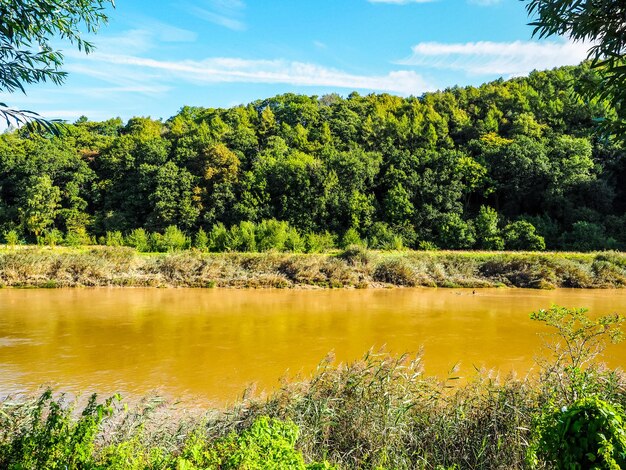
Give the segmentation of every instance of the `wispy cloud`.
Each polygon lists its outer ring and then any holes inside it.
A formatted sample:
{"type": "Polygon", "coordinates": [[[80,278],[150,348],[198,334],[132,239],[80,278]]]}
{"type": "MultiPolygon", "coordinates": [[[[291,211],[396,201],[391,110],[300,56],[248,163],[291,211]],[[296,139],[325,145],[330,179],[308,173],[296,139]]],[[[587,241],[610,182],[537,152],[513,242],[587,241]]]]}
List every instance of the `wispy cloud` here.
{"type": "MultiPolygon", "coordinates": [[[[280,60],[249,60],[237,58],[210,58],[200,61],[185,60],[181,61],[166,61],[129,55],[109,54],[93,54],[89,60],[101,63],[101,69],[107,69],[111,66],[120,66],[121,73],[129,74],[129,82],[136,79],[136,74],[147,74],[154,70],[161,81],[178,83],[182,80],[196,84],[241,83],[286,84],[296,86],[311,86],[393,92],[406,95],[417,94],[433,89],[421,76],[413,71],[399,70],[390,72],[384,75],[359,75],[311,63],[280,60]]],[[[89,73],[93,73],[98,67],[87,67],[89,73]]]]}
{"type": "Polygon", "coordinates": [[[240,0],[205,0],[202,6],[190,5],[186,8],[191,14],[199,18],[212,23],[232,30],[241,31],[246,29],[246,25],[242,20],[242,15],[245,8],[245,3],[240,0]]]}
{"type": "Polygon", "coordinates": [[[139,23],[139,27],[144,30],[147,30],[151,32],[157,37],[159,41],[170,43],[192,42],[196,41],[198,35],[196,32],[174,26],[164,22],[153,19],[148,19],[139,23]]]}
{"type": "Polygon", "coordinates": [[[585,43],[565,41],[559,42],[532,42],[528,41],[500,42],[481,41],[483,42],[453,43],[424,42],[416,45],[412,48],[412,56],[397,62],[398,64],[423,67],[461,71],[471,75],[488,75],[517,76],[526,74],[535,69],[546,69],[566,65],[578,64],[586,58],[590,45],[585,43]]]}

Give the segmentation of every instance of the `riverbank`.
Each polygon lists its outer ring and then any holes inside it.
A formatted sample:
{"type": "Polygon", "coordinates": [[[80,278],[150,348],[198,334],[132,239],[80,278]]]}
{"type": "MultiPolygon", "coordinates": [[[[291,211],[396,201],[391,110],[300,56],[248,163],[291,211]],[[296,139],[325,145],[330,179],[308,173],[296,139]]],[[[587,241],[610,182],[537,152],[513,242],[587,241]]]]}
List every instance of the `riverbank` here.
{"type": "Polygon", "coordinates": [[[568,362],[552,362],[533,378],[496,377],[482,370],[466,385],[456,385],[454,372],[445,382],[424,376],[419,358],[397,357],[369,353],[364,359],[347,365],[333,365],[324,361],[310,380],[287,384],[266,400],[246,398],[227,410],[200,410],[165,402],[157,397],[148,398],[137,406],[128,407],[117,398],[106,401],[94,399],[77,410],[67,397],[46,393],[37,399],[0,402],[0,467],[30,469],[50,468],[147,469],[199,469],[203,468],[248,469],[283,468],[304,470],[359,469],[555,468],[558,460],[577,450],[576,431],[561,439],[575,448],[550,441],[548,435],[562,415],[590,402],[575,398],[580,391],[590,395],[591,413],[618,412],[618,418],[609,425],[598,421],[593,429],[614,444],[608,454],[600,452],[593,433],[585,434],[587,452],[581,459],[617,458],[617,464],[624,463],[620,438],[622,431],[621,411],[626,403],[624,374],[596,366],[577,373],[568,368],[568,362]]]}
{"type": "Polygon", "coordinates": [[[24,288],[96,287],[103,286],[136,287],[316,288],[360,288],[401,286],[406,287],[463,287],[476,288],[501,286],[546,289],[563,287],[578,288],[620,288],[626,286],[626,254],[619,252],[576,253],[416,251],[380,252],[356,248],[329,254],[253,253],[206,253],[192,250],[162,254],[144,254],[127,247],[86,247],[82,248],[48,247],[1,247],[0,252],[0,286],[24,288]]]}

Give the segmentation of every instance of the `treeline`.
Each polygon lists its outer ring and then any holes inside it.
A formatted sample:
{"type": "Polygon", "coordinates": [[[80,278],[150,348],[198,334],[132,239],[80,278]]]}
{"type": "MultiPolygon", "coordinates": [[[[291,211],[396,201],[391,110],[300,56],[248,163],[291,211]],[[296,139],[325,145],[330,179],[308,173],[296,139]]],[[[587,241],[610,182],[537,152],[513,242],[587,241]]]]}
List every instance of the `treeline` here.
{"type": "Polygon", "coordinates": [[[25,129],[0,135],[0,232],[6,242],[37,241],[75,245],[92,243],[141,245],[161,252],[168,236],[215,251],[262,251],[267,229],[280,233],[279,249],[305,252],[359,241],[373,248],[524,249],[602,250],[626,248],[626,158],[620,143],[595,135],[596,120],[614,113],[605,103],[585,102],[573,92],[573,85],[593,74],[586,65],[533,73],[528,77],[404,98],[384,94],[312,97],[290,94],[227,109],[187,107],[165,122],[136,117],[124,124],[119,118],[97,123],[81,118],[58,137],[29,136],[25,129]]]}

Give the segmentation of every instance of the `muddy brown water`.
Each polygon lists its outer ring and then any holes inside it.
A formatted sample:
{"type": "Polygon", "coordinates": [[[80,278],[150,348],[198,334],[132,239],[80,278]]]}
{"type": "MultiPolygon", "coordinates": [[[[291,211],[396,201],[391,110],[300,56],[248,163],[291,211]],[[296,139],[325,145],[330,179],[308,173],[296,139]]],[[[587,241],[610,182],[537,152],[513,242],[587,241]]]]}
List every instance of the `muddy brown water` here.
{"type": "MultiPolygon", "coordinates": [[[[368,349],[384,347],[392,353],[415,353],[422,347],[426,372],[443,378],[459,362],[459,376],[470,376],[481,366],[526,374],[541,350],[543,326],[529,320],[529,312],[555,304],[573,307],[587,307],[596,314],[619,312],[626,314],[626,290],[565,290],[543,291],[520,289],[467,289],[311,290],[130,289],[19,290],[5,289],[0,290],[0,397],[21,392],[33,393],[43,384],[73,393],[116,393],[136,397],[155,391],[173,397],[200,399],[219,406],[234,402],[252,382],[259,391],[277,389],[281,376],[308,375],[331,350],[340,362],[360,358],[368,349]]],[[[626,365],[626,344],[609,347],[604,357],[611,367],[626,365]]]]}

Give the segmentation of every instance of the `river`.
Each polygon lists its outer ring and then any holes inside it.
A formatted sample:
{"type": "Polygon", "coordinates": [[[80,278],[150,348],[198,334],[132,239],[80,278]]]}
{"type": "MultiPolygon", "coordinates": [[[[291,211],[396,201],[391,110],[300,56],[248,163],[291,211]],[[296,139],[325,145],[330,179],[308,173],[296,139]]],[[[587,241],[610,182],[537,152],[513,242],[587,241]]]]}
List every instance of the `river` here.
{"type": "MultiPolygon", "coordinates": [[[[526,373],[540,352],[546,327],[529,320],[529,312],[555,304],[573,307],[587,307],[596,314],[619,312],[626,314],[626,290],[565,290],[543,291],[520,289],[421,289],[317,290],[132,289],[86,289],[32,290],[0,289],[0,396],[35,391],[43,384],[73,393],[115,393],[136,397],[156,391],[170,397],[200,399],[216,405],[232,404],[252,382],[260,392],[278,388],[280,376],[308,375],[331,350],[340,362],[360,358],[368,349],[385,347],[389,352],[414,354],[422,348],[426,372],[443,378],[458,362],[458,375],[469,377],[482,367],[526,373]]],[[[626,344],[610,347],[604,357],[611,367],[626,364],[626,344]]]]}

